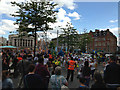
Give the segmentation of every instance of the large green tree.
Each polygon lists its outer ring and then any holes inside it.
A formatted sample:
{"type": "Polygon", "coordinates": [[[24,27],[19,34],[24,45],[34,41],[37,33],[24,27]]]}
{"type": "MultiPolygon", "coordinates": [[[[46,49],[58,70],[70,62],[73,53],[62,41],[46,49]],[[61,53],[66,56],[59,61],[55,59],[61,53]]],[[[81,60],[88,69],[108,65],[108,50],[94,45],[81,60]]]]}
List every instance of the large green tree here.
{"type": "Polygon", "coordinates": [[[78,41],[78,45],[79,49],[81,49],[82,52],[86,52],[87,51],[87,47],[90,42],[92,42],[92,37],[93,36],[89,35],[90,34],[85,31],[87,30],[84,30],[84,33],[79,35],[78,41]]]}
{"type": "Polygon", "coordinates": [[[19,8],[19,10],[15,13],[17,14],[10,14],[15,17],[16,17],[16,22],[15,24],[19,25],[19,29],[18,27],[17,31],[20,35],[21,31],[23,33],[27,33],[28,36],[32,36],[31,35],[35,37],[35,47],[33,48],[36,48],[36,32],[38,31],[42,31],[46,34],[47,34],[47,30],[48,30],[52,29],[49,27],[49,23],[55,23],[56,21],[56,16],[57,10],[55,10],[55,6],[58,4],[56,4],[52,2],[52,3],[47,0],[48,1],[43,0],[45,1],[38,2],[38,0],[30,0],[32,1],[28,2],[29,1],[20,3],[15,2],[11,2],[12,6],[18,6],[19,8]]]}
{"type": "Polygon", "coordinates": [[[73,28],[72,23],[67,22],[66,27],[67,28],[60,28],[64,30],[63,31],[61,35],[59,37],[59,42],[62,44],[64,44],[64,47],[66,42],[68,50],[73,49],[74,46],[76,46],[77,41],[76,43],[77,39],[77,35],[78,35],[76,28],[75,30],[74,27],[73,28]]]}

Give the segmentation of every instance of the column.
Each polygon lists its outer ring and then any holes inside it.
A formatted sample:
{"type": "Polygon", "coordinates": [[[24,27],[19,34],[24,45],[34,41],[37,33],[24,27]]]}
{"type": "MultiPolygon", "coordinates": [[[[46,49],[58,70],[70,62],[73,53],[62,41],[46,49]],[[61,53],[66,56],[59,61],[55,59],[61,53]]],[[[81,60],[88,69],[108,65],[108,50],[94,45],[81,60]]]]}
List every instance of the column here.
{"type": "Polygon", "coordinates": [[[28,46],[28,38],[27,40],[27,48],[28,46]]]}
{"type": "Polygon", "coordinates": [[[22,40],[22,48],[23,46],[23,38],[22,40]]]}
{"type": "Polygon", "coordinates": [[[31,47],[33,47],[33,40],[31,40],[31,47]]]}
{"type": "Polygon", "coordinates": [[[34,40],[32,40],[32,47],[34,47],[34,40]]]}
{"type": "Polygon", "coordinates": [[[29,45],[30,44],[29,47],[30,45],[30,49],[31,48],[31,39],[29,45]]]}

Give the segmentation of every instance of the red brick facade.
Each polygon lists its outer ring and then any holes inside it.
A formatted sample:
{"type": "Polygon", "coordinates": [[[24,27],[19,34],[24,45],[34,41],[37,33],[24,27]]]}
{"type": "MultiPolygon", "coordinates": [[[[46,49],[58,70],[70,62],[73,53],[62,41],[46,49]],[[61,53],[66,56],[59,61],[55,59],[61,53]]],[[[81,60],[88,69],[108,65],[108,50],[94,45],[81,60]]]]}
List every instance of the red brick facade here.
{"type": "Polygon", "coordinates": [[[90,35],[92,36],[92,42],[88,45],[87,46],[87,50],[88,52],[92,52],[93,50],[98,51],[103,51],[105,53],[115,53],[117,49],[117,39],[115,35],[113,35],[113,33],[108,30],[110,29],[108,29],[104,31],[95,30],[95,32],[90,31],[89,34],[90,35]]]}

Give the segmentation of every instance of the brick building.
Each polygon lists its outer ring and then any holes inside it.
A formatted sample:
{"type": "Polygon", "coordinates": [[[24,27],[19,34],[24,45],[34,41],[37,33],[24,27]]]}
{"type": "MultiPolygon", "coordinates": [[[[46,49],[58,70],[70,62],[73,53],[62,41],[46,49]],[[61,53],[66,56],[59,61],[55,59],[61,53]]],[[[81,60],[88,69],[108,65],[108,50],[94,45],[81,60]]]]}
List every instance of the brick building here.
{"type": "MultiPolygon", "coordinates": [[[[113,33],[109,31],[109,29],[105,30],[104,31],[102,30],[95,30],[95,32],[91,31],[88,33],[88,34],[92,36],[92,40],[86,47],[86,51],[89,53],[93,52],[93,50],[106,53],[115,53],[117,50],[117,39],[115,35],[113,35],[113,33]]],[[[62,44],[59,43],[58,49],[59,48],[64,47],[62,48],[67,47],[67,44],[66,43],[62,44]]],[[[57,38],[55,38],[53,39],[52,40],[56,45],[57,43],[57,38]]],[[[80,39],[82,35],[85,35],[83,34],[79,34],[79,41],[80,43],[80,39]]],[[[75,49],[79,49],[76,45],[74,48],[75,49]]],[[[64,42],[64,39],[63,40],[64,42]]]]}
{"type": "Polygon", "coordinates": [[[115,53],[117,49],[117,39],[115,35],[113,35],[113,33],[108,30],[110,29],[105,30],[103,31],[104,30],[98,31],[100,30],[95,30],[95,32],[90,31],[89,34],[90,35],[92,36],[92,41],[87,47],[88,52],[92,52],[93,50],[100,51],[106,53],[115,53]]]}

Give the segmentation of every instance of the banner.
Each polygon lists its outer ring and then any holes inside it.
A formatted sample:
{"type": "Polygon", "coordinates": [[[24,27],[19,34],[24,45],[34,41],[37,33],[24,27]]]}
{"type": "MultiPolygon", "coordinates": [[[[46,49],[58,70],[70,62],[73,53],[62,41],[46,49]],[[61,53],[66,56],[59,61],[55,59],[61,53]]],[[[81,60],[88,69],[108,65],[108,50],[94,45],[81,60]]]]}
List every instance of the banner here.
{"type": "Polygon", "coordinates": [[[57,52],[57,47],[55,47],[55,51],[57,52]]]}

